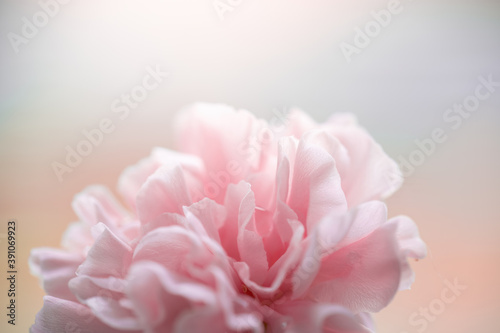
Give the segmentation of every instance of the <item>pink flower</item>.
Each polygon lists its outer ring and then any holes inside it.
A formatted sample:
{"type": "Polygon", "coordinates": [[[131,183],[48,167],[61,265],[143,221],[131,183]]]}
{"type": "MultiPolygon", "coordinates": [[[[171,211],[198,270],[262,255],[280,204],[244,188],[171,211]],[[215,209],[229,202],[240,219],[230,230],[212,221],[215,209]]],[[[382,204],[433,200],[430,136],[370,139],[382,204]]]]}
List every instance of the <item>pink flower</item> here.
{"type": "Polygon", "coordinates": [[[80,221],[70,227],[63,238],[63,250],[34,248],[30,261],[33,273],[39,276],[48,295],[32,329],[32,333],[45,332],[319,332],[327,330],[338,332],[373,332],[374,328],[369,313],[380,311],[389,303],[398,290],[409,288],[414,278],[406,258],[423,258],[427,252],[414,223],[407,217],[387,218],[386,206],[380,200],[393,193],[401,184],[401,175],[397,166],[350,115],[339,115],[320,125],[300,111],[293,111],[286,124],[259,120],[246,111],[235,111],[227,106],[199,104],[183,111],[176,124],[179,152],[156,147],[149,157],[126,169],[119,180],[118,189],[132,212],[125,210],[104,187],[93,186],[76,196],[73,205],[80,221]]]}

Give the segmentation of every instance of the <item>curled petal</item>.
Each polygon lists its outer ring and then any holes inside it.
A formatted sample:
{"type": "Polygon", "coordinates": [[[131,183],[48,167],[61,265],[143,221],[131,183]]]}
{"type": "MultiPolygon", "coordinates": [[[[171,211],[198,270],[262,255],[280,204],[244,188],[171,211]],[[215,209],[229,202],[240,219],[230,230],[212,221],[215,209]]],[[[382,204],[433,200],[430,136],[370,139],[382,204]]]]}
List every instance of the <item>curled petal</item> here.
{"type": "Polygon", "coordinates": [[[332,211],[343,212],[347,210],[347,203],[342,189],[340,176],[336,168],[336,163],[334,158],[324,149],[321,146],[310,143],[307,136],[299,141],[294,160],[294,165],[290,166],[292,178],[288,195],[287,203],[292,210],[297,214],[299,221],[303,222],[306,227],[306,231],[312,230],[313,226],[323,217],[332,211]]]}
{"type": "Polygon", "coordinates": [[[397,291],[401,275],[400,256],[398,246],[394,235],[394,231],[389,228],[379,228],[364,238],[339,250],[334,252],[322,260],[321,267],[313,284],[308,293],[309,297],[319,302],[332,302],[340,304],[355,312],[378,312],[390,302],[397,291]]]}
{"type": "Polygon", "coordinates": [[[77,275],[84,275],[100,277],[114,276],[121,277],[126,271],[130,263],[132,256],[132,248],[126,243],[113,234],[104,224],[99,224],[94,227],[94,229],[100,228],[102,230],[91,249],[89,251],[86,259],[77,271],[77,275]]]}
{"type": "Polygon", "coordinates": [[[339,166],[339,170],[343,181],[343,188],[347,198],[350,207],[352,207],[366,201],[383,199],[391,195],[402,185],[403,179],[401,172],[396,162],[387,155],[379,144],[374,141],[367,131],[357,125],[355,118],[350,115],[346,115],[338,114],[330,119],[329,123],[323,125],[332,135],[336,137],[349,153],[350,158],[349,165],[339,166]]]}
{"type": "Polygon", "coordinates": [[[123,292],[127,283],[122,279],[111,276],[111,277],[100,278],[85,276],[78,276],[70,281],[70,288],[77,297],[79,302],[88,306],[96,317],[104,323],[113,328],[121,330],[139,330],[140,326],[133,312],[129,307],[125,306],[121,301],[124,297],[123,292]]]}
{"type": "Polygon", "coordinates": [[[137,208],[139,218],[142,224],[147,224],[158,216],[164,213],[174,213],[183,214],[182,207],[191,205],[192,201],[186,183],[181,166],[177,165],[173,167],[161,166],[155,173],[149,177],[139,192],[137,198],[137,208]]]}
{"type": "Polygon", "coordinates": [[[136,314],[141,324],[145,331],[155,331],[156,328],[161,327],[168,331],[172,329],[178,316],[195,304],[202,304],[209,307],[216,305],[216,298],[211,288],[184,277],[154,262],[142,261],[133,265],[129,272],[128,278],[129,284],[127,288],[127,294],[133,305],[136,314]]]}
{"type": "Polygon", "coordinates": [[[111,193],[105,186],[96,185],[87,187],[83,192],[76,195],[72,203],[72,207],[79,218],[91,226],[100,222],[106,224],[111,229],[117,229],[115,228],[129,219],[128,212],[119,204],[111,193]]]}
{"type": "Polygon", "coordinates": [[[290,288],[286,283],[286,279],[289,274],[297,264],[301,256],[301,248],[300,243],[304,234],[304,227],[300,222],[296,221],[295,222],[291,221],[293,228],[293,235],[286,251],[272,266],[267,274],[266,279],[262,284],[257,283],[251,279],[249,266],[244,262],[235,262],[234,267],[243,283],[260,299],[265,300],[269,300],[271,302],[282,297],[284,293],[281,289],[283,288],[285,291],[290,288]]]}
{"type": "Polygon", "coordinates": [[[134,262],[145,260],[156,262],[167,268],[177,272],[185,272],[186,265],[202,265],[212,258],[213,256],[207,249],[199,237],[191,231],[179,226],[173,226],[169,227],[163,227],[153,230],[142,238],[135,250],[133,257],[134,262]]]}
{"type": "MultiPolygon", "coordinates": [[[[65,333],[69,332],[92,333],[114,333],[123,332],[120,330],[116,330],[108,326],[97,319],[90,309],[85,306],[78,303],[49,296],[44,296],[44,305],[41,311],[36,315],[35,324],[30,328],[30,333],[65,333]]],[[[130,330],[131,333],[138,333],[138,331],[130,330]]]]}
{"type": "Polygon", "coordinates": [[[362,320],[347,309],[339,305],[333,304],[321,304],[302,301],[280,305],[278,308],[282,314],[292,317],[294,321],[286,322],[282,322],[282,327],[286,329],[286,332],[295,333],[307,332],[316,333],[338,332],[339,333],[372,333],[374,332],[365,326],[362,320]]]}
{"type": "Polygon", "coordinates": [[[193,155],[185,154],[163,148],[157,147],[152,150],[150,156],[140,161],[135,165],[127,167],[118,180],[118,190],[121,194],[129,206],[136,209],[136,198],[141,188],[149,177],[161,166],[172,168],[177,165],[181,166],[185,173],[186,180],[190,187],[199,191],[199,181],[204,178],[205,172],[203,162],[199,157],[193,155]]]}
{"type": "Polygon", "coordinates": [[[305,249],[299,264],[292,275],[292,279],[293,291],[292,298],[296,299],[300,297],[306,292],[313,282],[322,264],[322,259],[330,253],[346,235],[350,229],[352,223],[349,219],[339,217],[339,214],[333,212],[326,216],[318,223],[310,234],[304,241],[302,245],[305,249]]]}
{"type": "Polygon", "coordinates": [[[409,218],[405,216],[399,216],[388,221],[388,227],[396,227],[396,235],[400,250],[402,273],[399,290],[410,289],[411,285],[414,281],[415,277],[414,273],[407,261],[407,258],[422,259],[426,257],[427,253],[426,245],[420,237],[418,229],[414,222],[409,218]]]}
{"type": "Polygon", "coordinates": [[[69,225],[63,235],[61,244],[63,248],[70,252],[77,253],[81,253],[85,256],[94,240],[91,233],[91,226],[85,222],[79,221],[80,222],[75,222],[69,225]]]}
{"type": "Polygon", "coordinates": [[[383,150],[380,145],[376,143],[366,130],[359,126],[355,117],[349,114],[334,114],[326,124],[318,124],[305,113],[296,109],[290,115],[286,133],[300,139],[308,131],[320,129],[326,132],[340,144],[334,155],[342,181],[342,185],[349,207],[353,207],[363,202],[382,199],[388,197],[401,186],[403,179],[401,172],[396,162],[389,157],[383,150]]]}
{"type": "Polygon", "coordinates": [[[199,232],[197,233],[205,233],[209,237],[220,243],[220,239],[218,229],[223,225],[226,218],[226,210],[224,206],[217,204],[215,201],[205,198],[200,201],[195,203],[188,207],[184,207],[184,212],[187,217],[189,212],[191,214],[196,218],[190,220],[193,224],[197,225],[192,227],[199,232]]]}
{"type": "Polygon", "coordinates": [[[30,269],[32,274],[39,277],[44,289],[48,295],[68,300],[76,300],[75,297],[71,292],[68,286],[69,281],[76,276],[75,272],[84,259],[82,255],[73,253],[69,253],[61,250],[48,248],[38,248],[32,250],[29,261],[30,269]]]}

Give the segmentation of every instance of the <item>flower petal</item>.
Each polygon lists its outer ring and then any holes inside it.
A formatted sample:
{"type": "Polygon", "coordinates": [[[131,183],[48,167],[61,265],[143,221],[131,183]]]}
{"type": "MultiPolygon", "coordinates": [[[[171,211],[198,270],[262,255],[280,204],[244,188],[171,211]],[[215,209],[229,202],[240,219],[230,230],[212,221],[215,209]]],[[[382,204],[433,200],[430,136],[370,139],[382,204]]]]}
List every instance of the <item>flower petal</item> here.
{"type": "Polygon", "coordinates": [[[176,123],[176,142],[181,151],[198,156],[204,161],[208,176],[205,180],[205,184],[212,183],[211,190],[205,192],[206,196],[220,203],[224,200],[227,186],[231,183],[237,183],[242,180],[248,180],[247,176],[253,173],[257,173],[269,166],[268,158],[273,158],[273,154],[268,153],[273,150],[274,138],[267,138],[270,134],[270,129],[266,122],[258,119],[248,111],[242,110],[235,111],[232,107],[218,104],[209,104],[197,103],[183,110],[178,117],[176,123]]]}
{"type": "Polygon", "coordinates": [[[172,168],[179,164],[185,173],[186,181],[190,188],[200,190],[199,183],[205,176],[204,166],[202,160],[196,156],[182,153],[163,148],[155,147],[147,158],[141,160],[135,165],[127,167],[118,180],[118,190],[121,194],[129,206],[136,209],[136,198],[141,188],[149,177],[161,166],[172,168]]]}
{"type": "Polygon", "coordinates": [[[191,221],[199,223],[198,229],[203,229],[206,234],[211,238],[220,243],[220,239],[218,229],[223,225],[226,218],[226,210],[224,206],[218,204],[214,201],[207,198],[205,198],[200,201],[195,203],[188,207],[184,207],[184,212],[187,217],[188,212],[192,214],[197,219],[189,219],[191,221]]]}
{"type": "Polygon", "coordinates": [[[58,249],[42,248],[36,248],[31,251],[29,262],[31,273],[39,277],[44,289],[48,295],[68,300],[77,300],[71,292],[68,286],[69,281],[76,276],[75,272],[84,259],[82,255],[75,253],[69,253],[58,249]]]}
{"type": "Polygon", "coordinates": [[[379,228],[364,238],[340,249],[322,260],[321,267],[313,284],[308,293],[309,297],[319,302],[334,302],[342,305],[354,312],[377,312],[388,304],[397,291],[401,275],[400,256],[393,228],[379,228]]]}
{"type": "Polygon", "coordinates": [[[79,302],[88,306],[96,317],[105,324],[116,329],[129,331],[130,330],[138,330],[141,328],[133,312],[130,308],[123,305],[121,301],[124,297],[123,292],[127,283],[122,279],[114,277],[99,278],[86,276],[78,276],[70,281],[70,287],[77,297],[79,302]]]}
{"type": "Polygon", "coordinates": [[[299,264],[293,273],[291,277],[293,289],[292,298],[296,299],[302,296],[307,290],[313,282],[322,264],[322,258],[329,254],[348,233],[352,224],[351,220],[342,216],[335,212],[332,212],[321,220],[314,228],[302,244],[305,249],[299,264]]]}
{"type": "Polygon", "coordinates": [[[216,298],[213,292],[209,287],[182,276],[172,271],[157,263],[146,261],[141,261],[131,266],[127,279],[129,282],[127,293],[128,297],[132,302],[136,313],[145,331],[150,332],[160,325],[164,326],[166,331],[170,331],[179,315],[195,304],[210,306],[216,305],[216,298]]]}
{"type": "Polygon", "coordinates": [[[111,193],[106,187],[98,185],[90,186],[80,193],[76,195],[72,203],[73,208],[80,220],[85,222],[92,226],[100,222],[103,223],[113,230],[125,221],[129,219],[128,212],[119,204],[111,193]]]}
{"type": "Polygon", "coordinates": [[[182,207],[192,205],[191,197],[188,191],[181,166],[177,165],[173,167],[161,166],[155,173],[149,177],[139,192],[137,198],[137,208],[139,218],[142,224],[146,224],[163,213],[174,213],[183,214],[182,207]]]}
{"type": "Polygon", "coordinates": [[[111,232],[107,227],[102,224],[98,224],[93,228],[101,227],[102,231],[89,251],[87,257],[77,271],[77,275],[85,275],[99,277],[115,276],[120,277],[125,273],[131,260],[132,255],[132,251],[131,247],[111,232]]]}
{"type": "Polygon", "coordinates": [[[407,261],[407,257],[417,259],[422,259],[426,257],[427,253],[426,245],[420,237],[418,229],[414,222],[409,218],[405,216],[399,216],[388,221],[388,226],[395,225],[397,238],[401,254],[402,275],[399,290],[410,289],[415,277],[413,272],[407,261]]]}
{"type": "Polygon", "coordinates": [[[292,322],[283,322],[282,325],[286,327],[286,332],[295,333],[309,332],[314,333],[332,332],[341,333],[374,333],[370,329],[363,325],[359,318],[347,309],[339,305],[331,304],[320,304],[301,301],[303,302],[294,302],[282,305],[278,307],[279,311],[283,314],[293,318],[292,322]]]}
{"type": "Polygon", "coordinates": [[[342,189],[340,177],[336,167],[335,159],[324,149],[321,146],[311,143],[306,136],[299,141],[295,162],[292,168],[293,173],[290,191],[288,197],[288,204],[294,211],[297,215],[299,220],[305,224],[307,232],[311,231],[314,225],[325,216],[332,211],[343,212],[347,210],[347,203],[342,189]]]}
{"type": "MultiPolygon", "coordinates": [[[[71,301],[65,300],[50,296],[44,296],[44,305],[40,312],[36,315],[35,324],[30,328],[30,333],[65,333],[69,332],[92,333],[118,333],[122,330],[116,330],[106,325],[97,319],[91,311],[85,306],[71,301]]],[[[132,333],[137,331],[129,331],[132,333]]]]}
{"type": "Polygon", "coordinates": [[[379,144],[376,143],[366,130],[357,125],[356,119],[349,115],[337,114],[324,126],[332,135],[336,137],[347,150],[350,157],[349,165],[339,166],[339,170],[343,183],[343,188],[345,193],[350,207],[353,207],[363,202],[374,200],[383,199],[389,196],[393,193],[401,186],[403,179],[401,172],[396,162],[387,155],[379,144]]]}
{"type": "Polygon", "coordinates": [[[177,272],[185,272],[186,265],[193,265],[198,264],[203,265],[207,263],[213,256],[206,248],[199,237],[191,231],[179,226],[171,226],[169,227],[163,227],[153,230],[143,237],[136,247],[134,252],[133,259],[136,262],[144,260],[156,262],[167,268],[177,272]]]}

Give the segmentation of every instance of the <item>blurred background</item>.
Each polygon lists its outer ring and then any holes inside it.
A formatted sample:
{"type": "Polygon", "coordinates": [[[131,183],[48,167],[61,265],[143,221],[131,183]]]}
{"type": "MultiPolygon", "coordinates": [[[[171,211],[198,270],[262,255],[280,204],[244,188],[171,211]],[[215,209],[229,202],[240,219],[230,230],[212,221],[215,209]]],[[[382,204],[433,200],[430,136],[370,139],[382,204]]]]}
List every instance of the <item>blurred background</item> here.
{"type": "MultiPolygon", "coordinates": [[[[274,110],[299,107],[321,122],[335,112],[352,112],[392,157],[407,166],[406,181],[401,190],[387,201],[390,215],[408,214],[416,221],[429,248],[429,257],[412,265],[417,277],[411,290],[400,292],[388,307],[375,316],[379,333],[497,332],[500,307],[500,8],[500,1],[417,0],[385,1],[225,0],[143,1],[119,0],[54,1],[0,0],[0,234],[5,234],[7,221],[13,218],[18,221],[18,269],[17,322],[15,328],[8,324],[2,309],[0,332],[27,332],[42,304],[43,292],[36,279],[30,275],[27,263],[31,247],[59,246],[62,232],[76,217],[70,207],[73,196],[89,184],[102,183],[114,190],[122,169],[148,155],[153,146],[172,147],[172,119],[177,109],[194,102],[221,102],[252,111],[260,117],[271,119],[274,110]],[[110,119],[114,129],[70,172],[58,176],[53,169],[54,162],[65,164],[67,146],[73,149],[85,138],[82,132],[98,128],[103,118],[110,119]],[[116,112],[123,94],[128,94],[157,66],[170,74],[128,111],[116,112]],[[430,143],[433,131],[441,131],[446,140],[430,143]],[[461,290],[450,290],[449,283],[464,286],[461,290]],[[467,109],[450,109],[466,102],[467,109]],[[483,99],[476,98],[478,88],[483,99]]],[[[6,238],[1,240],[0,309],[6,307],[6,238]]]]}

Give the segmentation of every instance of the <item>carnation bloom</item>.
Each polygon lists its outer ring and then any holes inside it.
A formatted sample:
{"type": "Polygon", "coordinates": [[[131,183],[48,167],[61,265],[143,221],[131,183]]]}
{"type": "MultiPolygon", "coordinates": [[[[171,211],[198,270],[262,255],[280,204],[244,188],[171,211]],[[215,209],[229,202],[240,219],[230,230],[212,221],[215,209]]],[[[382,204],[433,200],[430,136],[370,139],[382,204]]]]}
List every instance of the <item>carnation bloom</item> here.
{"type": "Polygon", "coordinates": [[[149,157],[126,169],[119,180],[118,189],[130,210],[124,209],[106,188],[99,186],[89,187],[74,198],[73,207],[80,221],[70,226],[63,238],[63,249],[34,248],[30,259],[31,269],[41,280],[47,295],[31,332],[291,332],[375,332],[370,314],[384,308],[399,290],[409,288],[414,278],[406,258],[423,258],[427,251],[412,220],[404,216],[388,219],[386,206],[381,200],[399,188],[402,178],[396,164],[350,115],[338,115],[319,125],[301,111],[293,110],[286,123],[266,122],[245,111],[236,111],[227,106],[198,104],[181,112],[175,125],[179,151],[155,148],[149,157]]]}

